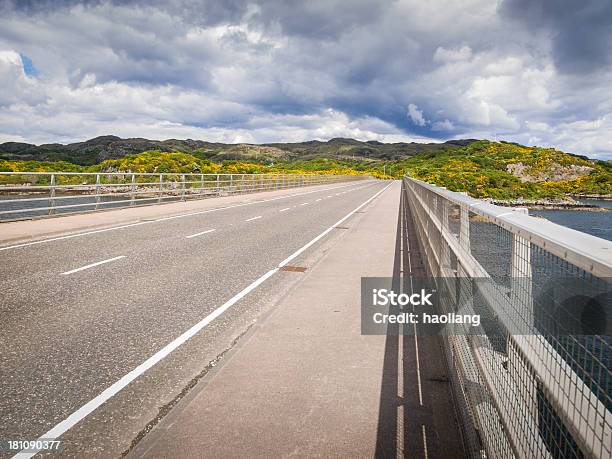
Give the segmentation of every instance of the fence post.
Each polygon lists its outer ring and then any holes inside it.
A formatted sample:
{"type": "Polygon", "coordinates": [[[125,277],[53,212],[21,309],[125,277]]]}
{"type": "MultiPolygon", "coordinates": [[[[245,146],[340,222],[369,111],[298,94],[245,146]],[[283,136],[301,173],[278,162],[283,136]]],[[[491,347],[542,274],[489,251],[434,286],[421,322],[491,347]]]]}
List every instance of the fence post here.
{"type": "MultiPolygon", "coordinates": [[[[460,245],[467,253],[471,253],[470,240],[470,230],[469,211],[469,207],[465,204],[460,204],[460,217],[459,240],[460,245]]],[[[463,192],[464,196],[468,196],[468,192],[463,192]]]]}
{"type": "Polygon", "coordinates": [[[181,187],[181,201],[185,201],[185,197],[186,181],[186,177],[183,173],[181,176],[182,189],[181,187]]]}
{"type": "MultiPolygon", "coordinates": [[[[514,304],[519,315],[516,320],[526,323],[528,328],[525,334],[530,333],[534,323],[534,318],[532,286],[531,247],[530,241],[517,234],[513,233],[512,246],[511,274],[512,286],[512,295],[514,304]]],[[[517,208],[513,211],[521,213],[528,214],[528,208],[517,208]]]]}
{"type": "Polygon", "coordinates": [[[159,190],[158,203],[161,203],[162,201],[163,189],[163,174],[160,174],[159,179],[159,190]]]}
{"type": "Polygon", "coordinates": [[[98,210],[99,209],[100,201],[100,174],[96,174],[95,196],[96,206],[95,204],[95,209],[98,210]]]}
{"type": "Polygon", "coordinates": [[[244,194],[245,184],[245,176],[243,173],[241,176],[241,193],[244,194]]]}
{"type": "Polygon", "coordinates": [[[136,183],[135,174],[132,174],[131,179],[131,195],[130,206],[133,206],[135,203],[135,199],[136,183]]]}
{"type": "MultiPolygon", "coordinates": [[[[216,194],[219,195],[221,190],[220,187],[220,174],[216,174],[216,194]]],[[[202,174],[202,188],[204,187],[203,176],[202,174]]]]}
{"type": "Polygon", "coordinates": [[[50,183],[51,188],[50,189],[49,209],[48,214],[51,215],[55,213],[55,199],[54,201],[56,191],[55,188],[56,183],[55,174],[51,174],[50,183]]]}

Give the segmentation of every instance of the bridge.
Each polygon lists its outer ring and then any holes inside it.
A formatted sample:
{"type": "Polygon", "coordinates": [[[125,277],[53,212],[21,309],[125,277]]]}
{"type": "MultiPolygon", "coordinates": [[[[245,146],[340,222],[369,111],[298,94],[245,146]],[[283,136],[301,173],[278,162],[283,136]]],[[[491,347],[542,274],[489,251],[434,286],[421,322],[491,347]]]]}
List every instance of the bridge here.
{"type": "MultiPolygon", "coordinates": [[[[486,457],[612,457],[612,367],[610,359],[612,243],[528,215],[525,210],[500,207],[412,179],[390,182],[361,177],[322,176],[165,174],[0,174],[0,273],[2,280],[0,352],[0,440],[61,440],[59,457],[225,457],[229,456],[486,457]],[[392,324],[383,335],[362,334],[361,287],[364,278],[388,278],[395,288],[409,293],[423,279],[436,288],[439,313],[477,314],[484,319],[478,330],[456,323],[433,335],[423,325],[392,324]]],[[[2,449],[0,456],[30,457],[41,451],[39,443],[12,450],[2,449]]]]}

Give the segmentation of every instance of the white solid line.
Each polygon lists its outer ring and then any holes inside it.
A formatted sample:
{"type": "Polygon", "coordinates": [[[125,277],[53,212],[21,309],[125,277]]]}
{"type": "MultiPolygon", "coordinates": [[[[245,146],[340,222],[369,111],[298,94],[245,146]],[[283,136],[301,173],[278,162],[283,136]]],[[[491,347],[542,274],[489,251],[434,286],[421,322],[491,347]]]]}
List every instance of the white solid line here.
{"type": "MultiPolygon", "coordinates": [[[[0,251],[24,247],[62,240],[106,232],[164,221],[196,215],[224,210],[256,204],[268,202],[286,198],[299,195],[290,195],[292,196],[281,196],[265,200],[261,200],[211,209],[155,219],[101,229],[89,231],[62,236],[43,239],[36,241],[28,242],[4,247],[0,247],[0,251]]],[[[355,184],[351,183],[336,187],[314,190],[302,193],[298,196],[319,192],[321,192],[348,186],[352,186],[355,184]]],[[[364,186],[358,188],[368,186],[375,184],[370,181],[366,181],[364,186]]]]}
{"type": "Polygon", "coordinates": [[[424,451],[424,458],[427,459],[428,459],[427,436],[426,438],[426,429],[424,424],[422,424],[422,435],[424,451]]]}
{"type": "Polygon", "coordinates": [[[280,210],[279,211],[279,212],[283,212],[291,209],[289,208],[285,208],[280,210]]]}
{"type": "Polygon", "coordinates": [[[244,220],[246,222],[252,221],[258,219],[262,218],[262,216],[258,216],[254,217],[244,220]]]}
{"type": "MultiPolygon", "coordinates": [[[[40,439],[55,439],[59,437],[79,422],[141,375],[183,344],[216,318],[222,314],[233,305],[278,271],[278,267],[269,271],[245,288],[188,330],[154,354],[144,362],[132,370],[98,395],[40,437],[40,439]]],[[[23,459],[33,457],[36,452],[21,452],[13,457],[23,459]]]]}
{"type": "MultiPolygon", "coordinates": [[[[181,335],[161,349],[91,400],[41,436],[38,439],[57,439],[137,378],[191,338],[207,325],[277,272],[283,266],[291,260],[299,255],[331,231],[335,225],[336,226],[344,221],[387,189],[391,185],[387,185],[336,223],[288,257],[275,268],[267,272],[181,335]]],[[[13,458],[26,459],[33,457],[38,452],[27,452],[23,451],[16,454],[13,458]]]]}
{"type": "Polygon", "coordinates": [[[375,194],[344,217],[334,224],[327,229],[304,246],[295,252],[279,264],[279,267],[282,267],[299,255],[308,248],[334,229],[334,227],[339,225],[347,219],[361,208],[366,205],[383,192],[392,184],[389,184],[375,194]]]}
{"type": "Polygon", "coordinates": [[[113,258],[101,261],[94,263],[78,268],[65,272],[61,273],[61,275],[68,275],[81,271],[100,265],[104,264],[120,259],[125,258],[125,256],[118,256],[113,258]]]}
{"type": "Polygon", "coordinates": [[[187,238],[191,238],[199,236],[205,234],[210,233],[215,231],[217,229],[212,229],[208,230],[198,233],[191,235],[185,237],[187,238]]]}

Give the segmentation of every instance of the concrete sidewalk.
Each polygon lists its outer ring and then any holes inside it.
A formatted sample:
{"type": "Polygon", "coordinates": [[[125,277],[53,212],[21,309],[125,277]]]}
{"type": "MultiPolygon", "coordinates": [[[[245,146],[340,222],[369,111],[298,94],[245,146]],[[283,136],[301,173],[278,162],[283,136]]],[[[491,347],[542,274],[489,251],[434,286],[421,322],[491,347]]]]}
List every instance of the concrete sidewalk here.
{"type": "Polygon", "coordinates": [[[311,192],[336,187],[357,186],[366,182],[354,181],[352,182],[342,182],[298,188],[233,195],[205,199],[166,203],[157,205],[131,207],[70,215],[59,215],[55,217],[11,222],[0,222],[0,247],[8,245],[75,233],[88,230],[97,230],[115,226],[132,224],[163,217],[173,216],[193,212],[199,212],[228,206],[232,206],[297,194],[311,192]]]}
{"type": "Polygon", "coordinates": [[[400,183],[396,183],[346,223],[347,232],[319,263],[304,273],[304,279],[283,299],[270,317],[256,328],[218,368],[159,424],[131,453],[131,457],[279,457],[284,456],[371,457],[375,455],[386,336],[361,336],[360,331],[360,277],[365,276],[392,276],[397,235],[400,183]]]}

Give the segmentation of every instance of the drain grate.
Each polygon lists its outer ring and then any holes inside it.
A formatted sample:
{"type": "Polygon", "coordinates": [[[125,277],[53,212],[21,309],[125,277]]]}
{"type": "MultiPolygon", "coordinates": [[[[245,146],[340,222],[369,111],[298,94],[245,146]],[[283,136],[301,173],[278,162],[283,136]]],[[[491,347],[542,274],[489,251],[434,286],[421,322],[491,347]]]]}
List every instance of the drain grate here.
{"type": "Polygon", "coordinates": [[[280,271],[297,272],[304,272],[308,269],[306,267],[294,266],[288,266],[288,265],[280,268],[280,271]]]}

